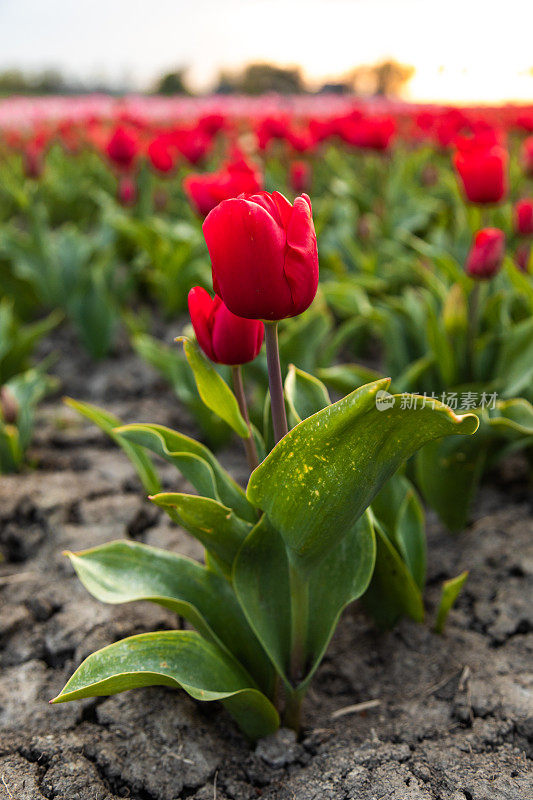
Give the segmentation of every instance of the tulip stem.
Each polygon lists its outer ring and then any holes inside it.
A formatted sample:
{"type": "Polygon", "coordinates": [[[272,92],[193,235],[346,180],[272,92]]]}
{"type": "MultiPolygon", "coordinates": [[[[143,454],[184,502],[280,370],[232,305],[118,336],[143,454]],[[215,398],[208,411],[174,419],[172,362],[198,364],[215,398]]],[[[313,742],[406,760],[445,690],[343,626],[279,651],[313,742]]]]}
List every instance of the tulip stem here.
{"type": "Polygon", "coordinates": [[[242,373],[240,365],[232,366],[233,384],[235,393],[240,411],[247,425],[249,433],[248,437],[243,439],[244,446],[249,466],[251,473],[255,470],[259,463],[259,459],[250,421],[247,403],[245,395],[242,377],[242,373]]]}
{"type": "Polygon", "coordinates": [[[475,380],[475,349],[479,323],[479,308],[480,282],[476,281],[470,293],[469,302],[469,310],[467,334],[467,373],[466,377],[467,381],[471,381],[475,380]]]}
{"type": "Polygon", "coordinates": [[[265,336],[269,382],[271,409],[273,424],[274,437],[276,445],[288,432],[288,430],[279,355],[278,336],[278,321],[273,322],[265,322],[265,336]]]}

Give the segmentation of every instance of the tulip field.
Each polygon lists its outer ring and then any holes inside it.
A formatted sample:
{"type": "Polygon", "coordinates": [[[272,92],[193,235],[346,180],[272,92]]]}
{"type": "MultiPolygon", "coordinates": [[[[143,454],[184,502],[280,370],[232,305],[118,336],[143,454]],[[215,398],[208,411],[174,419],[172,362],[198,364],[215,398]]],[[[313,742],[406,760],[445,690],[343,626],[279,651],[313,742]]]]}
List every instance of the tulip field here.
{"type": "Polygon", "coordinates": [[[324,94],[293,97],[17,97],[0,99],[0,643],[0,774],[8,797],[95,800],[299,798],[426,800],[519,800],[532,792],[531,571],[533,428],[533,106],[448,107],[324,94]]]}

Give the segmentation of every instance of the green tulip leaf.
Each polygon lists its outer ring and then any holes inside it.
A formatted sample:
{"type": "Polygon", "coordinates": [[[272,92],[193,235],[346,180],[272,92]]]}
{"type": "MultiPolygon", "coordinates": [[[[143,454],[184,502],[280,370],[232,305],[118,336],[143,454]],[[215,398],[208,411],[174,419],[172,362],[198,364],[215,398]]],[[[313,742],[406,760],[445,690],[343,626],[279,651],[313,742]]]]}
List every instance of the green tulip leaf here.
{"type": "Polygon", "coordinates": [[[245,613],[249,623],[277,670],[288,684],[288,675],[291,641],[290,610],[291,606],[287,552],[282,538],[269,522],[264,514],[261,519],[252,530],[243,544],[234,564],[233,575],[233,585],[238,599],[245,613]]]}
{"type": "Polygon", "coordinates": [[[403,462],[427,442],[452,433],[472,434],[479,424],[476,415],[456,416],[450,409],[440,403],[428,404],[426,398],[413,396],[411,408],[403,406],[402,396],[393,396],[385,393],[390,381],[384,379],[362,387],[343,399],[303,421],[285,436],[251,475],[247,492],[248,498],[265,512],[286,543],[290,560],[300,568],[312,569],[347,533],[371,502],[381,487],[403,462]]]}
{"type": "Polygon", "coordinates": [[[372,502],[372,511],[380,523],[383,529],[402,557],[420,590],[425,587],[426,567],[426,550],[425,517],[423,509],[417,494],[410,482],[404,475],[396,474],[387,482],[372,502]]]}
{"type": "Polygon", "coordinates": [[[501,392],[506,398],[519,396],[525,390],[531,391],[533,380],[533,316],[515,325],[507,332],[503,340],[494,377],[501,392]]]}
{"type": "Polygon", "coordinates": [[[131,424],[115,429],[115,433],[127,441],[148,449],[159,455],[177,468],[199,493],[219,501],[231,508],[243,519],[255,523],[257,519],[256,511],[248,501],[243,491],[224,469],[208,448],[191,438],[163,426],[152,424],[131,424]]]}
{"type": "Polygon", "coordinates": [[[423,447],[416,455],[415,466],[416,483],[424,499],[437,513],[446,526],[452,531],[460,531],[466,526],[470,506],[478,486],[486,461],[487,450],[482,439],[467,440],[454,436],[446,439],[432,442],[423,447]]]}
{"type": "Polygon", "coordinates": [[[422,622],[424,618],[424,610],[422,594],[407,566],[387,535],[376,520],[375,527],[377,549],[375,568],[369,587],[363,597],[362,601],[366,609],[373,618],[378,628],[385,630],[393,627],[402,616],[407,616],[418,622],[422,622]]]}
{"type": "Polygon", "coordinates": [[[95,424],[117,444],[121,447],[135,468],[144,488],[147,493],[154,494],[160,490],[160,482],[151,460],[143,448],[129,441],[117,434],[115,429],[122,424],[121,420],[115,416],[91,404],[78,401],[68,397],[64,401],[70,407],[95,424]]]}
{"type": "Polygon", "coordinates": [[[213,499],[199,496],[179,493],[160,493],[149,497],[152,502],[166,511],[171,517],[175,521],[197,538],[217,561],[229,576],[233,562],[242,543],[252,528],[252,524],[246,522],[234,514],[233,510],[213,499]]]}
{"type": "MultiPolygon", "coordinates": [[[[235,563],[233,578],[235,590],[249,622],[283,679],[289,685],[289,668],[291,645],[291,591],[287,553],[282,539],[264,515],[246,540],[235,563]]],[[[309,575],[303,577],[308,583],[309,607],[304,657],[305,667],[303,679],[297,688],[302,691],[308,685],[324,654],[343,609],[367,590],[374,568],[376,547],[373,530],[369,515],[365,514],[352,528],[348,534],[309,575]]]]}
{"type": "Polygon", "coordinates": [[[310,576],[309,601],[309,622],[307,638],[307,674],[303,685],[307,685],[319,665],[333,634],[341,614],[345,607],[362,596],[369,586],[375,566],[376,552],[376,542],[370,514],[366,512],[356,523],[346,537],[323,559],[310,576]]]}
{"type": "Polygon", "coordinates": [[[67,553],[79,578],[87,590],[102,603],[118,604],[139,601],[149,601],[167,608],[188,620],[204,638],[223,648],[247,668],[261,687],[269,690],[273,680],[273,670],[269,665],[264,652],[249,626],[229,584],[224,578],[191,559],[139,543],[119,540],[98,547],[76,553],[67,553]]]}
{"type": "Polygon", "coordinates": [[[492,430],[496,431],[506,438],[529,437],[533,436],[533,405],[524,398],[511,398],[513,399],[498,401],[493,409],[486,408],[481,415],[481,430],[482,432],[485,424],[489,425],[492,430]]]}
{"type": "Polygon", "coordinates": [[[222,650],[193,631],[162,631],[132,636],[103,648],[86,658],[52,703],[60,703],[89,697],[108,696],[134,688],[158,685],[184,689],[193,699],[207,701],[220,700],[247,736],[253,740],[272,734],[279,726],[278,714],[268,699],[248,683],[248,677],[222,650]]]}
{"type": "Polygon", "coordinates": [[[292,427],[313,414],[329,405],[331,401],[326,387],[319,379],[297,368],[290,364],[284,387],[286,400],[288,405],[289,417],[292,427]]]}
{"type": "Polygon", "coordinates": [[[250,434],[247,424],[240,411],[236,397],[226,383],[203,353],[195,342],[185,337],[179,337],[178,341],[183,342],[185,355],[194,375],[198,391],[205,405],[222,419],[242,438],[249,438],[250,434]]]}
{"type": "Polygon", "coordinates": [[[455,603],[468,577],[469,571],[464,571],[459,575],[444,582],[442,586],[442,592],[434,628],[436,633],[442,634],[444,629],[449,612],[455,603]]]}

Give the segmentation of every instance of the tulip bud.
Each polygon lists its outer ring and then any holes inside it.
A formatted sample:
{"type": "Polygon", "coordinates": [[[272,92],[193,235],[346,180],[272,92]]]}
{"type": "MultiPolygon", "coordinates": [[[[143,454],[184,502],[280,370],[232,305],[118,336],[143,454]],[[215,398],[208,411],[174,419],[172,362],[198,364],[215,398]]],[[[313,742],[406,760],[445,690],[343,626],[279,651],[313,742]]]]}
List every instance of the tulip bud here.
{"type": "Polygon", "coordinates": [[[533,136],[528,136],[524,141],[522,145],[521,154],[521,159],[523,166],[524,171],[528,176],[533,177],[533,136]]]}
{"type": "Polygon", "coordinates": [[[443,310],[443,319],[445,330],[452,335],[455,333],[466,329],[468,316],[466,299],[462,287],[458,284],[454,284],[450,289],[446,297],[443,310]]]}
{"type": "Polygon", "coordinates": [[[176,160],[175,154],[172,150],[170,141],[168,137],[164,135],[160,135],[153,139],[150,143],[147,150],[148,157],[154,169],[163,174],[171,173],[174,168],[176,160]]]}
{"type": "Polygon", "coordinates": [[[272,321],[295,316],[306,310],[314,299],[318,286],[318,258],[316,238],[311,210],[311,201],[307,195],[298,196],[292,206],[281,193],[262,192],[254,195],[226,200],[210,212],[203,224],[203,230],[212,263],[213,284],[216,292],[233,313],[246,318],[272,321]]]}
{"type": "Polygon", "coordinates": [[[126,170],[131,168],[139,152],[139,143],[137,137],[132,133],[123,127],[118,127],[113,133],[106,146],[106,152],[111,161],[120,169],[126,170]]]}
{"type": "Polygon", "coordinates": [[[310,187],[312,178],[311,169],[308,163],[304,161],[293,161],[290,166],[289,179],[292,190],[297,194],[310,190],[310,187]]]}
{"type": "Polygon", "coordinates": [[[500,269],[503,261],[505,250],[505,236],[502,230],[494,228],[486,228],[477,232],[466,262],[466,271],[469,276],[475,279],[489,279],[496,275],[500,269]]]}
{"type": "Polygon", "coordinates": [[[188,297],[188,305],[192,323],[198,343],[209,358],[214,362],[233,366],[247,363],[255,359],[261,350],[264,334],[264,324],[258,320],[244,319],[233,314],[218,296],[212,298],[206,290],[198,286],[190,290],[188,297]]]}
{"type": "Polygon", "coordinates": [[[531,247],[529,243],[524,243],[519,245],[515,253],[515,257],[514,258],[516,266],[524,273],[529,274],[530,270],[531,247]]]}
{"type": "Polygon", "coordinates": [[[19,413],[19,403],[11,390],[6,386],[0,387],[0,418],[7,424],[15,424],[19,413]]]}
{"type": "Polygon", "coordinates": [[[520,235],[527,236],[533,234],[533,199],[526,198],[517,202],[514,209],[514,225],[516,233],[520,235]]]}
{"type": "Polygon", "coordinates": [[[137,186],[134,178],[129,175],[124,175],[120,177],[118,188],[118,192],[117,194],[119,203],[126,207],[135,205],[137,198],[137,186]]]}
{"type": "Polygon", "coordinates": [[[508,153],[496,140],[485,137],[480,137],[469,140],[461,140],[453,162],[461,180],[466,197],[471,202],[481,204],[497,203],[502,200],[507,191],[507,175],[508,153]]]}

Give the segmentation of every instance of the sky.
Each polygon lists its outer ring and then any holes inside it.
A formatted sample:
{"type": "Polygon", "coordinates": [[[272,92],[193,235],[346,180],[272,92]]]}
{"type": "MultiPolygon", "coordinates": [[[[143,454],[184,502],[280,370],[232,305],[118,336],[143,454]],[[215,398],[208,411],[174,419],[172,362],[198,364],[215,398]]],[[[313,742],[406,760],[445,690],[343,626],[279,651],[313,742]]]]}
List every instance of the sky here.
{"type": "Polygon", "coordinates": [[[15,68],[32,71],[50,67],[60,69],[69,79],[101,79],[145,89],[166,71],[183,66],[189,67],[188,80],[196,89],[207,90],[220,68],[235,69],[252,60],[301,66],[308,80],[334,79],[355,66],[390,58],[415,66],[416,72],[408,87],[408,97],[415,100],[470,101],[533,100],[532,0],[0,0],[0,69],[15,68]]]}

